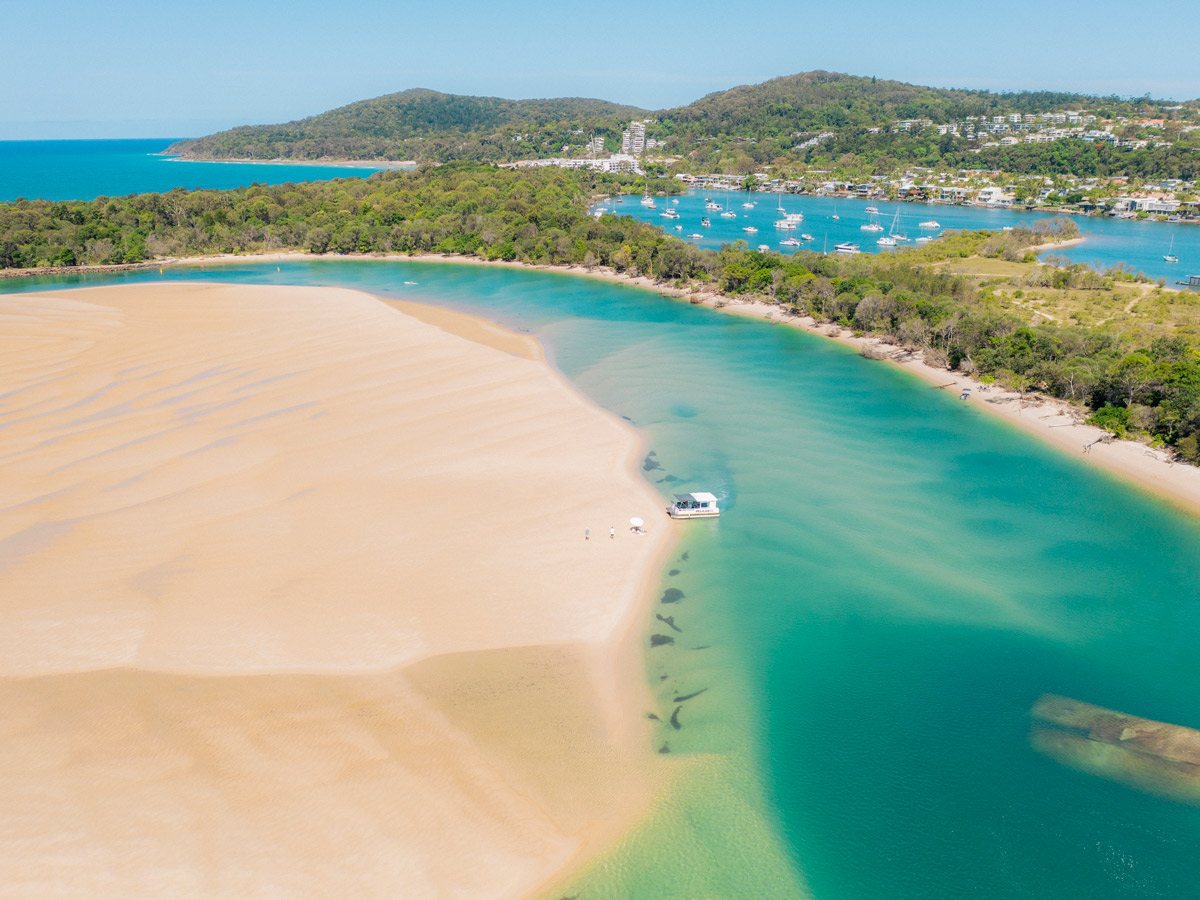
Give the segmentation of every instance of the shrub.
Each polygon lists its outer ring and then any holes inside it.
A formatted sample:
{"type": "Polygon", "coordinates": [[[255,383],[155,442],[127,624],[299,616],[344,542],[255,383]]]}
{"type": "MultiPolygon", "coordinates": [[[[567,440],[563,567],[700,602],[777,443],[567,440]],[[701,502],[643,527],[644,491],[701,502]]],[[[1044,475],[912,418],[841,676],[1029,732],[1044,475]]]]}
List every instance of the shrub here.
{"type": "Polygon", "coordinates": [[[1128,428],[1130,415],[1129,409],[1125,407],[1117,407],[1107,403],[1096,411],[1088,418],[1087,422],[1112,433],[1116,437],[1121,438],[1125,436],[1128,428]]]}

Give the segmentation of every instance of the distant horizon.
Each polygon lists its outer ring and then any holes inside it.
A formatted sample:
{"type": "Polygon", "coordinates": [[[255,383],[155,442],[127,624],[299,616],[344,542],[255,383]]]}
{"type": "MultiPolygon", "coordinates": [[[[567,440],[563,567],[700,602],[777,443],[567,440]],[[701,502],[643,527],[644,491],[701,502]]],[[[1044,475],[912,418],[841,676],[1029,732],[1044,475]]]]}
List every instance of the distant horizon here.
{"type": "MultiPolygon", "coordinates": [[[[606,95],[534,92],[520,97],[495,91],[465,90],[431,86],[430,81],[352,98],[344,101],[294,114],[281,111],[277,117],[259,116],[253,121],[229,117],[213,118],[112,120],[94,119],[7,121],[0,119],[0,141],[149,140],[176,141],[199,137],[242,126],[278,124],[306,118],[361,101],[411,90],[426,89],[441,93],[518,100],[551,99],[561,97],[584,97],[637,108],[650,112],[684,106],[711,94],[817,70],[809,69],[800,72],[789,72],[752,80],[733,81],[722,87],[710,87],[680,102],[649,106],[606,95]]],[[[965,83],[947,84],[930,84],[877,73],[870,75],[825,69],[836,74],[898,82],[942,90],[986,91],[998,95],[1043,91],[1080,94],[1100,99],[1114,96],[1124,99],[1135,99],[1149,95],[1155,101],[1185,102],[1200,100],[1200,88],[1195,96],[1160,96],[1151,91],[1124,93],[1092,90],[1064,85],[999,87],[965,83]]]]}

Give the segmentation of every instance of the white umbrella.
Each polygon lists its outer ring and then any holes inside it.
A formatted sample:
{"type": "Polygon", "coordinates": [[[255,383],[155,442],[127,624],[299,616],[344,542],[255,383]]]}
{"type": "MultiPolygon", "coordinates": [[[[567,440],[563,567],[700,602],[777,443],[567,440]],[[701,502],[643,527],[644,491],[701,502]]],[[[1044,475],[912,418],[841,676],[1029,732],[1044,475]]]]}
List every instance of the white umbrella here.
{"type": "Polygon", "coordinates": [[[631,526],[636,527],[642,527],[644,524],[644,520],[639,517],[633,517],[629,520],[631,526]]]}

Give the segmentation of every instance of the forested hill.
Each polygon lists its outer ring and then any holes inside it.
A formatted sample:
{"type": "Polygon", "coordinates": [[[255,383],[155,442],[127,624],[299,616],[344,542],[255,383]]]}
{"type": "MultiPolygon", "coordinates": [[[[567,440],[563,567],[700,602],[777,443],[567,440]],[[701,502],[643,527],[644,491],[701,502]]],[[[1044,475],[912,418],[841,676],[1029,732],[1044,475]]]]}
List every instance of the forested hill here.
{"type": "MultiPolygon", "coordinates": [[[[883,127],[896,120],[928,118],[937,123],[1010,112],[1035,113],[1058,111],[1071,106],[1094,105],[1097,98],[1071,93],[1047,92],[994,93],[989,91],[930,88],[901,82],[820,71],[813,71],[713,93],[686,106],[658,112],[657,117],[668,130],[681,137],[736,135],[762,140],[803,131],[821,131],[852,127],[883,127]]],[[[1135,104],[1113,98],[1110,102],[1131,113],[1135,104]]]]}
{"type": "Polygon", "coordinates": [[[1153,115],[1162,104],[1145,98],[1126,100],[1047,91],[1008,93],[923,87],[902,82],[818,71],[782,77],[714,93],[681,107],[653,112],[600,100],[573,98],[521,100],[454,95],[418,88],[355,103],[319,115],[280,125],[245,126],[202,138],[178,142],[169,151],[200,158],[409,159],[425,162],[464,160],[495,162],[582,154],[592,137],[603,138],[606,153],[620,149],[621,133],[631,119],[652,119],[647,134],[661,142],[666,152],[688,157],[693,165],[715,164],[737,147],[747,166],[787,160],[805,136],[832,131],[855,142],[853,153],[865,141],[871,151],[929,165],[930,159],[888,145],[890,125],[897,120],[918,119],[945,122],[1012,113],[1033,114],[1073,108],[1091,108],[1108,117],[1153,115]]]}
{"type": "Polygon", "coordinates": [[[847,177],[892,173],[908,165],[1004,169],[1021,173],[1193,178],[1197,170],[1196,134],[1172,134],[1176,147],[1135,151],[1137,157],[1078,141],[1028,146],[996,152],[980,147],[986,136],[975,142],[917,124],[896,129],[896,122],[962,123],[972,118],[986,123],[995,117],[1086,110],[1103,120],[1159,118],[1169,105],[1176,110],[1171,116],[1195,122],[1200,103],[1171,104],[1146,97],[1130,99],[1045,91],[1006,92],[929,88],[901,82],[818,71],[783,77],[712,94],[687,106],[660,112],[646,134],[662,142],[665,152],[686,158],[686,170],[748,173],[768,164],[786,172],[793,164],[838,172],[847,177]]]}
{"type": "Polygon", "coordinates": [[[206,137],[176,142],[168,152],[203,158],[417,160],[443,162],[454,159],[495,161],[558,154],[564,144],[580,148],[596,133],[615,135],[618,146],[621,129],[633,118],[647,115],[644,110],[600,100],[577,98],[517,100],[447,94],[425,89],[413,89],[355,103],[298,121],[277,125],[243,126],[206,137]]]}

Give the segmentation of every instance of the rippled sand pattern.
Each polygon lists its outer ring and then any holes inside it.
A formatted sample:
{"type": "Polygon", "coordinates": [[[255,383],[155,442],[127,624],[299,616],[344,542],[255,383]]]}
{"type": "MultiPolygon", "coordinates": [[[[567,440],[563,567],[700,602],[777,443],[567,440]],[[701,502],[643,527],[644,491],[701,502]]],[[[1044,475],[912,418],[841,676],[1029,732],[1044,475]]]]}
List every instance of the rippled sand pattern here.
{"type": "Polygon", "coordinates": [[[0,897],[248,897],[504,897],[525,893],[635,817],[649,790],[636,660],[618,653],[639,593],[668,535],[665,524],[645,538],[600,535],[635,514],[653,520],[658,498],[630,473],[634,435],[575,395],[543,364],[510,343],[467,341],[353,291],[311,288],[142,285],[0,298],[0,705],[0,897]]]}

